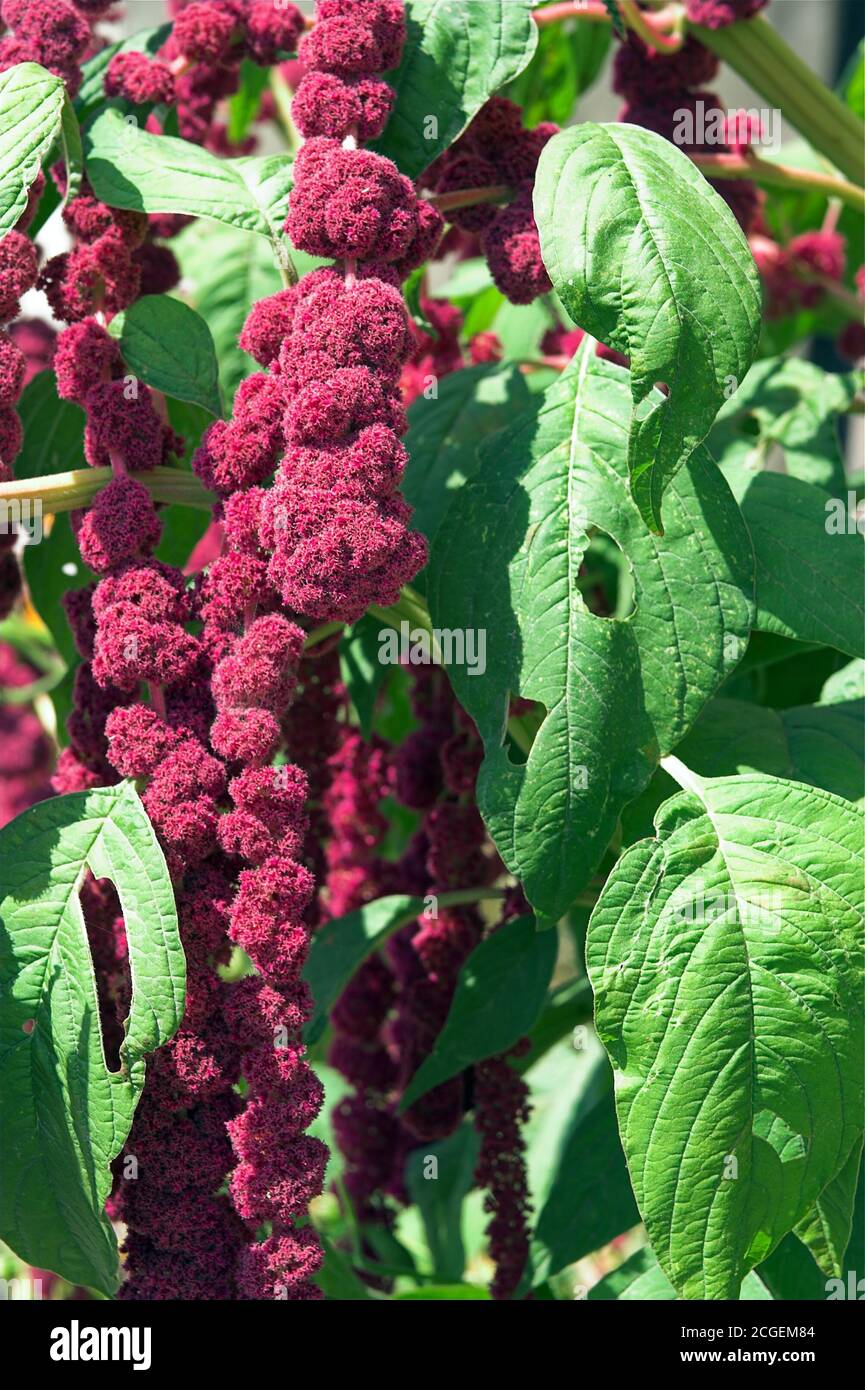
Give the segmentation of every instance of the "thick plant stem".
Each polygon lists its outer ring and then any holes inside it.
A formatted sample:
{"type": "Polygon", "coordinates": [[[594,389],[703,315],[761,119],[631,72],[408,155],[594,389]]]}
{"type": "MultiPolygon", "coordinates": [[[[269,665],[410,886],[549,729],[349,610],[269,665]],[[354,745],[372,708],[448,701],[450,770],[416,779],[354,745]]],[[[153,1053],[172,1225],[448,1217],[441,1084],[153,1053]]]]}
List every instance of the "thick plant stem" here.
{"type": "Polygon", "coordinates": [[[512,191],[508,185],[488,185],[464,190],[460,189],[451,192],[430,196],[429,201],[442,213],[482,203],[492,203],[502,201],[509,197],[512,191]]]}
{"type": "Polygon", "coordinates": [[[858,211],[865,211],[865,191],[844,179],[818,171],[798,169],[764,160],[755,155],[718,154],[714,155],[691,155],[693,161],[709,179],[747,179],[762,185],[825,193],[827,197],[836,197],[858,211]]]}
{"type": "Polygon", "coordinates": [[[807,140],[848,178],[860,186],[865,183],[863,145],[865,141],[865,127],[852,111],[824,85],[761,14],[752,19],[714,30],[691,24],[688,31],[727,63],[790,122],[807,140]]]}
{"type": "MultiPolygon", "coordinates": [[[[111,468],[85,468],[41,477],[13,480],[0,484],[0,507],[27,501],[40,503],[44,514],[55,514],[86,508],[113,476],[111,468]]],[[[211,511],[215,500],[195,475],[175,468],[157,467],[152,470],[131,475],[146,487],[155,502],[174,503],[211,511]]]]}

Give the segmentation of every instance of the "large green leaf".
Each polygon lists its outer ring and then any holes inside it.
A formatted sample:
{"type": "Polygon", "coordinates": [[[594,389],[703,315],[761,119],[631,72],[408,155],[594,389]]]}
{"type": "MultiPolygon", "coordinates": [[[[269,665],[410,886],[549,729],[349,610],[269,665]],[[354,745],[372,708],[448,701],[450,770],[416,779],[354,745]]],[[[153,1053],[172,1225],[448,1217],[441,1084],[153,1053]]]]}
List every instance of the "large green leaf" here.
{"type": "Polygon", "coordinates": [[[624,370],[597,358],[588,338],[567,371],[529,410],[519,426],[486,441],[477,472],[457,494],[432,547],[429,571],[429,606],[437,628],[487,632],[486,675],[478,678],[456,664],[448,671],[458,698],[477,723],[486,751],[478,785],[478,804],[505,863],[520,878],[533,905],[549,918],[562,915],[600,860],[622,808],[645,787],[660,756],[676,746],[745,649],[751,614],[752,559],[746,530],[728,487],[705,451],[699,449],[671,484],[666,504],[667,534],[661,539],[646,530],[628,487],[628,378],[624,370]],[[622,550],[633,573],[637,609],[623,621],[599,618],[586,609],[576,581],[591,530],[604,530],[622,550]],[[539,702],[548,712],[524,764],[511,762],[503,737],[511,693],[539,702]]]}
{"type": "Polygon", "coordinates": [[[724,464],[724,472],[738,500],[752,538],[756,559],[757,610],[754,625],[760,630],[830,646],[856,657],[865,654],[865,604],[862,597],[865,556],[862,534],[847,528],[846,505],[813,485],[788,475],[753,470],[736,461],[724,464]],[[843,529],[833,524],[836,511],[844,512],[843,529]]]}
{"type": "Polygon", "coordinates": [[[403,482],[403,492],[414,510],[413,525],[431,540],[437,531],[455,491],[475,472],[478,460],[478,448],[485,437],[507,426],[513,426],[532,403],[522,375],[513,364],[501,366],[475,366],[452,373],[438,382],[436,396],[428,399],[422,396],[415,400],[409,410],[409,432],[406,438],[409,460],[403,482]]]}
{"type": "Polygon", "coordinates": [[[74,196],[81,170],[80,143],[76,120],[71,110],[62,80],[36,63],[25,62],[0,72],[0,236],[5,235],[17,222],[26,206],[29,191],[54,143],[59,138],[70,176],[70,196],[74,196]]]}
{"type": "Polygon", "coordinates": [[[466,1121],[448,1138],[433,1144],[424,1144],[409,1155],[406,1171],[406,1183],[411,1199],[420,1213],[432,1260],[433,1277],[443,1284],[460,1281],[465,1270],[465,1253],[462,1228],[463,1199],[471,1189],[480,1146],[479,1137],[474,1127],[466,1121]]]}
{"type": "Polygon", "coordinates": [[[60,399],[57,394],[56,379],[53,371],[43,370],[36,374],[25,387],[17,406],[23,429],[23,445],[15,463],[15,474],[19,479],[39,477],[84,467],[83,442],[85,412],[74,402],[60,399]]]}
{"type": "Polygon", "coordinates": [[[113,109],[107,109],[98,115],[84,135],[88,177],[96,196],[110,206],[154,212],[176,212],[207,218],[269,238],[277,258],[283,257],[286,245],[282,233],[291,185],[292,158],[285,154],[222,159],[203,148],[176,137],[151,135],[113,109]]]}
{"type": "Polygon", "coordinates": [[[231,401],[240,382],[258,367],[254,359],[239,348],[237,340],[253,304],[279,291],[282,285],[270,246],[262,238],[229,226],[197,222],[186,228],[171,244],[179,260],[185,281],[189,283],[192,303],[210,328],[216,348],[221,385],[227,401],[231,401]]]}
{"type": "MultiPolygon", "coordinates": [[[[677,1299],[676,1291],[664,1273],[650,1247],[645,1245],[591,1288],[587,1295],[588,1300],[647,1301],[671,1301],[677,1299]]],[[[741,1300],[759,1301],[772,1300],[772,1294],[758,1275],[751,1271],[745,1278],[738,1296],[741,1300]]]]}
{"type": "Polygon", "coordinates": [[[541,1011],[557,956],[558,943],[555,932],[537,932],[533,917],[525,916],[504,923],[476,947],[461,968],[447,1019],[433,1046],[408,1085],[399,1107],[406,1110],[421,1096],[477,1062],[504,1052],[531,1030],[541,1011]]]}
{"type": "Polygon", "coordinates": [[[653,1248],[673,1285],[687,1299],[735,1298],[742,1280],[808,1212],[860,1143],[863,1105],[861,816],[850,803],[814,788],[759,774],[701,780],[674,758],[666,766],[685,789],[658,810],[656,838],[633,845],[618,861],[592,914],[585,952],[595,996],[597,1028],[614,1065],[619,1126],[634,1188],[653,1248]]]}
{"type": "Polygon", "coordinates": [[[556,134],[542,152],[535,184],[535,210],[545,265],[567,311],[589,334],[630,357],[633,409],[628,455],[632,490],[644,520],[654,530],[661,531],[661,499],[671,479],[707,434],[729,388],[743,379],[755,355],[760,328],[761,298],[759,277],[746,240],[730,210],[684,153],[658,134],[635,126],[585,123],[556,134]],[[669,388],[668,398],[652,393],[660,382],[669,388]]]}
{"type": "Polygon", "coordinates": [[[398,95],[385,133],[374,147],[397,163],[402,172],[415,179],[435,158],[452,144],[491,95],[521,72],[531,58],[537,43],[537,29],[532,17],[530,0],[427,0],[406,0],[407,37],[401,65],[386,77],[398,95]]]}
{"type": "Polygon", "coordinates": [[[735,394],[721,407],[707,443],[712,455],[721,462],[745,462],[752,468],[763,468],[777,449],[782,452],[786,472],[797,478],[835,492],[845,489],[844,469],[838,438],[837,415],[849,410],[862,386],[862,372],[830,373],[799,357],[766,358],[754,364],[735,394]]]}
{"type": "Polygon", "coordinates": [[[610,1066],[589,1030],[579,1051],[566,1042],[552,1049],[528,1075],[532,1090],[532,1113],[527,1130],[529,1179],[533,1204],[537,1215],[524,1287],[535,1286],[638,1224],[639,1218],[616,1126],[610,1066]]]}
{"type": "Polygon", "coordinates": [[[0,1204],[0,1234],[24,1260],[111,1295],[117,1286],[119,1270],[114,1234],[102,1210],[111,1185],[110,1163],[123,1146],[144,1081],[144,1055],[168,1040],[181,1021],[186,974],[172,890],[164,857],[133,785],[123,784],[41,801],[0,831],[0,927],[0,1141],[4,1179],[0,1204]],[[117,1072],[108,1071],[99,1024],[99,1005],[79,891],[88,867],[96,878],[110,878],[117,890],[125,919],[133,995],[117,1072]]]}
{"type": "Polygon", "coordinates": [[[212,335],[206,320],[183,302],[168,295],[148,295],[140,298],[112,319],[108,330],[119,342],[125,364],[145,384],[169,396],[201,406],[215,416],[221,415],[217,357],[212,335]]]}

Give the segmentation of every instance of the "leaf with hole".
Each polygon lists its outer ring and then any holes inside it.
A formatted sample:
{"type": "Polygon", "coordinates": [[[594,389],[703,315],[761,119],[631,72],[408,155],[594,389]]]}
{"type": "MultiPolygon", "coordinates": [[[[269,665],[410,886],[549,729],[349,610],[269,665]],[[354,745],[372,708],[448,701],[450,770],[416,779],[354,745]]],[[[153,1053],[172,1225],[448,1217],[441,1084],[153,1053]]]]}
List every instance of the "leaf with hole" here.
{"type": "Polygon", "coordinates": [[[488,633],[485,674],[479,679],[455,664],[448,671],[457,697],[477,724],[486,749],[477,789],[479,807],[505,864],[521,879],[531,904],[548,919],[562,915],[599,863],[622,808],[646,786],[660,756],[674,748],[743,654],[750,627],[753,562],[748,537],[734,498],[708,455],[700,448],[669,486],[664,538],[648,533],[628,488],[628,378],[623,369],[597,358],[588,339],[567,371],[510,430],[485,442],[477,470],[456,495],[433,544],[428,572],[430,610],[437,628],[488,633]],[[623,553],[633,575],[637,608],[624,620],[606,619],[589,612],[578,586],[581,562],[595,531],[605,531],[623,553]],[[524,763],[512,760],[503,736],[512,695],[538,702],[547,713],[524,763]]]}

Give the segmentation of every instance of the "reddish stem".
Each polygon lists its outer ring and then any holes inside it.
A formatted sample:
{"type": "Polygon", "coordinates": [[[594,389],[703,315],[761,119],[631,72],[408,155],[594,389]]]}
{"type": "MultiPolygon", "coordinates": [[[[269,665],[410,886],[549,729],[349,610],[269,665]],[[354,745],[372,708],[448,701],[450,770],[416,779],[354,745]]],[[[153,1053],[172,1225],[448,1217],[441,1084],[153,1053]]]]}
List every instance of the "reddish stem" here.
{"type": "Polygon", "coordinates": [[[433,195],[428,199],[438,210],[444,213],[449,211],[484,203],[496,202],[504,199],[510,195],[511,189],[507,184],[482,186],[440,194],[433,195]]]}
{"type": "Polygon", "coordinates": [[[610,16],[604,4],[594,0],[564,0],[564,2],[551,4],[533,12],[533,17],[539,27],[565,19],[578,18],[591,22],[610,23],[610,16]]]}

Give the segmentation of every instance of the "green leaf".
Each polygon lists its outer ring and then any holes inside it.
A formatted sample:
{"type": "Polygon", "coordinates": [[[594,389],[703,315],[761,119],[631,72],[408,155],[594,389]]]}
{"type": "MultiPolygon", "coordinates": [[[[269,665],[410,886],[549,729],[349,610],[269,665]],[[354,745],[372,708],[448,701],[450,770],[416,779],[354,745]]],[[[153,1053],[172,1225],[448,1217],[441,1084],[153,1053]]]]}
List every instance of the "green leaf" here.
{"type": "Polygon", "coordinates": [[[782,452],[786,472],[804,481],[831,490],[842,491],[846,486],[838,436],[837,416],[849,410],[862,386],[862,372],[828,373],[805,359],[780,357],[761,360],[753,365],[733,397],[722,406],[707,442],[709,450],[720,463],[743,463],[753,471],[763,468],[777,450],[782,452]]]}
{"type": "Polygon", "coordinates": [[[820,695],[820,704],[835,704],[851,700],[865,700],[865,660],[855,659],[829,677],[825,682],[820,695]]]}
{"type": "Polygon", "coordinates": [[[278,292],[282,284],[269,244],[260,237],[229,227],[196,221],[172,241],[172,248],[179,259],[184,279],[190,283],[192,302],[211,330],[218,360],[221,386],[227,402],[231,402],[241,381],[258,368],[253,358],[239,348],[237,340],[253,304],[278,292]]]}
{"type": "MultiPolygon", "coordinates": [[[[693,771],[703,777],[723,777],[745,772],[761,772],[822,788],[861,806],[865,787],[865,758],[863,754],[863,704],[860,698],[828,705],[797,706],[781,711],[721,697],[708,704],[693,729],[677,749],[677,756],[693,771]]],[[[677,790],[674,780],[660,768],[647,789],[623,813],[623,837],[626,845],[652,833],[652,819],[659,806],[677,790]]]]}
{"type": "Polygon", "coordinates": [[[35,63],[25,62],[0,72],[0,237],[12,229],[26,207],[29,190],[40,172],[42,163],[64,126],[65,139],[74,151],[74,119],[64,114],[67,99],[62,79],[35,63]]]}
{"type": "Polygon", "coordinates": [[[605,7],[610,17],[613,29],[620,38],[625,39],[627,35],[627,30],[618,5],[618,0],[604,0],[605,7]]]}
{"type": "Polygon", "coordinates": [[[406,0],[407,37],[401,65],[386,77],[398,96],[385,133],[374,147],[395,161],[402,172],[414,179],[458,137],[492,94],[522,71],[531,58],[537,43],[537,29],[532,17],[530,0],[459,0],[406,0]]]}
{"type": "Polygon", "coordinates": [[[366,741],[371,737],[377,697],[389,670],[379,659],[380,650],[379,635],[381,628],[380,622],[370,615],[365,615],[342,636],[339,649],[340,673],[358,719],[360,729],[366,741]]]}
{"type": "Polygon", "coordinates": [[[433,1277],[441,1284],[457,1283],[462,1278],[465,1267],[465,1253],[462,1230],[462,1207],[464,1198],[473,1186],[474,1174],[480,1147],[480,1139],[474,1127],[465,1121],[451,1136],[439,1142],[423,1144],[409,1155],[406,1171],[406,1183],[412,1201],[417,1207],[423,1223],[432,1260],[433,1277]]]}
{"type": "Polygon", "coordinates": [[[104,79],[108,67],[116,54],[122,52],[140,52],[154,56],[171,34],[171,23],[166,24],[140,31],[120,41],[107,45],[94,54],[82,67],[82,82],[74,103],[78,118],[82,126],[86,123],[105,100],[104,79]]]}
{"type": "MultiPolygon", "coordinates": [[[[587,1297],[589,1301],[615,1300],[622,1301],[671,1301],[677,1299],[676,1291],[664,1273],[650,1247],[644,1245],[614,1270],[605,1276],[589,1290],[587,1297]]],[[[772,1300],[772,1295],[758,1275],[752,1272],[746,1276],[738,1297],[742,1300],[772,1300]]]]}
{"type": "Polygon", "coordinates": [[[580,1027],[584,1027],[592,1020],[593,1000],[588,979],[584,977],[566,983],[551,991],[541,1013],[529,1034],[531,1046],[528,1053],[514,1060],[514,1069],[521,1073],[526,1072],[559,1042],[580,1027]]]}
{"type": "Polygon", "coordinates": [[[343,916],[324,923],[314,935],[303,974],[315,1001],[315,1012],[305,1031],[306,1044],[311,1045],[318,1039],[326,1024],[329,1011],[359,966],[395,932],[424,912],[425,899],[406,895],[391,895],[379,899],[343,916]]]}
{"type": "Polygon", "coordinates": [[[742,381],[755,355],[760,330],[761,295],[759,278],[746,239],[728,207],[683,152],[656,133],[628,125],[600,125],[588,122],[560,132],[543,149],[535,183],[535,211],[545,265],[569,315],[590,334],[629,356],[633,410],[629,446],[630,485],[644,520],[654,530],[661,532],[661,499],[671,479],[707,434],[731,381],[742,381]],[[670,388],[667,398],[652,393],[659,382],[670,388]]]}
{"type": "Polygon", "coordinates": [[[268,85],[269,79],[269,68],[259,66],[248,59],[243,59],[240,65],[240,80],[238,88],[228,99],[228,124],[227,137],[230,142],[237,144],[243,140],[255,120],[261,105],[261,98],[268,85]]]}
{"type": "Polygon", "coordinates": [[[566,1042],[553,1049],[530,1073],[533,1112],[527,1130],[530,1188],[537,1217],[532,1240],[530,1263],[522,1287],[536,1286],[634,1226],[640,1221],[616,1127],[610,1066],[593,1036],[589,1033],[579,1051],[566,1042]]]}
{"type": "Polygon", "coordinates": [[[276,258],[284,263],[287,245],[282,235],[292,177],[292,158],[285,154],[222,159],[205,149],[179,138],[151,135],[111,108],[99,114],[84,134],[88,178],[96,196],[110,206],[149,212],[176,212],[207,218],[269,238],[276,258]]]}
{"type": "Polygon", "coordinates": [[[865,606],[862,595],[865,554],[862,535],[849,527],[845,501],[831,497],[821,489],[786,474],[753,471],[737,463],[725,464],[723,471],[738,500],[752,540],[756,557],[757,610],[754,627],[805,642],[817,642],[856,657],[865,654],[865,606]]]}
{"type": "Polygon", "coordinates": [[[83,446],[85,414],[76,403],[58,398],[54,372],[44,369],[36,374],[25,387],[17,406],[24,433],[22,449],[15,462],[15,475],[21,479],[34,478],[84,467],[83,446]]]}
{"type": "Polygon", "coordinates": [[[185,988],[185,969],[170,878],[157,839],[132,784],[125,784],[48,799],[30,808],[0,832],[0,921],[3,935],[0,944],[0,1141],[5,1181],[0,1206],[0,1234],[24,1260],[111,1296],[119,1275],[115,1238],[103,1209],[111,1184],[110,1163],[123,1146],[144,1081],[144,1055],[169,1040],[181,1020],[185,988]],[[121,902],[129,950],[133,993],[118,1072],[107,1070],[99,1024],[99,1006],[79,891],[86,869],[114,883],[121,902]]]}
{"type": "Polygon", "coordinates": [[[854,1206],[861,1167],[862,1141],[861,1137],[851,1151],[847,1161],[835,1178],[825,1187],[812,1208],[795,1227],[795,1233],[812,1254],[819,1267],[827,1276],[843,1278],[845,1273],[844,1257],[850,1241],[854,1217],[854,1206]]]}
{"type": "Polygon", "coordinates": [[[185,568],[196,545],[211,524],[211,518],[206,510],[175,504],[160,509],[160,520],[162,524],[162,534],[155,556],[165,563],[180,568],[185,568]]]}
{"type": "Polygon", "coordinates": [[[522,375],[514,365],[495,366],[479,365],[452,373],[437,382],[437,395],[429,399],[421,396],[412,403],[408,413],[409,431],[405,443],[410,457],[403,481],[403,492],[414,511],[413,526],[431,540],[437,531],[455,491],[475,472],[478,462],[478,447],[485,437],[507,426],[514,425],[531,406],[531,399],[522,375]]]}
{"type": "Polygon", "coordinates": [[[445,1285],[429,1285],[395,1294],[392,1301],[489,1301],[491,1297],[488,1290],[474,1285],[463,1284],[445,1285]]]}
{"type": "Polygon", "coordinates": [[[148,295],[140,298],[111,320],[108,331],[119,341],[125,365],[145,384],[169,396],[199,405],[218,418],[221,414],[217,359],[213,338],[206,321],[187,305],[167,295],[148,295]]]}
{"type": "Polygon", "coordinates": [[[504,923],[479,944],[461,967],[447,1018],[435,1042],[405,1090],[399,1109],[406,1110],[421,1096],[477,1062],[505,1052],[532,1029],[542,1008],[556,960],[558,943],[555,932],[537,932],[532,916],[524,916],[504,923]]]}
{"type": "Polygon", "coordinates": [[[76,114],[68,95],[64,92],[64,99],[61,111],[59,139],[62,157],[66,172],[66,187],[63,201],[64,205],[77,196],[80,191],[84,165],[82,139],[76,114]]]}
{"type": "Polygon", "coordinates": [[[326,1299],[342,1301],[369,1301],[372,1296],[368,1288],[356,1274],[345,1254],[336,1247],[322,1232],[317,1232],[325,1253],[323,1265],[313,1280],[325,1294],[326,1299]]]}
{"type": "Polygon", "coordinates": [[[757,1272],[775,1300],[786,1300],[825,1301],[827,1297],[826,1279],[805,1246],[792,1234],[788,1234],[779,1244],[764,1263],[760,1264],[757,1272]]]}
{"type": "Polygon", "coordinates": [[[860,40],[857,50],[850,59],[842,75],[840,86],[840,91],[847,106],[861,119],[865,119],[865,40],[860,40]]]}
{"type": "Polygon", "coordinates": [[[597,1028],[615,1067],[618,1122],[634,1188],[653,1247],[666,1273],[682,1297],[715,1300],[735,1297],[742,1280],[805,1215],[860,1141],[863,1097],[861,930],[862,925],[861,816],[848,802],[816,789],[760,774],[701,780],[674,758],[665,767],[685,788],[658,811],[656,838],[633,845],[618,861],[591,916],[585,956],[595,995],[597,1028]]]}
{"type": "Polygon", "coordinates": [[[533,906],[548,917],[561,916],[599,862],[623,807],[645,787],[660,756],[677,745],[743,652],[750,625],[751,558],[747,534],[734,501],[711,458],[699,449],[672,483],[666,504],[667,534],[661,539],[647,532],[628,489],[627,445],[628,379],[624,370],[597,358],[588,338],[572,364],[514,428],[486,441],[478,470],[457,494],[432,546],[428,589],[434,627],[488,633],[485,676],[474,678],[464,666],[448,669],[457,698],[478,725],[486,753],[478,784],[478,804],[503,860],[522,882],[533,906]],[[636,587],[636,611],[624,620],[596,618],[584,605],[575,581],[593,529],[606,531],[626,556],[636,587]],[[502,738],[511,694],[537,701],[548,712],[524,764],[512,762],[502,738]]]}
{"type": "Polygon", "coordinates": [[[566,20],[539,30],[537,49],[528,67],[509,86],[504,94],[523,108],[523,124],[530,129],[544,121],[552,121],[559,125],[565,125],[573,113],[577,99],[593,84],[605,63],[611,44],[611,29],[603,25],[582,22],[576,14],[572,21],[566,20]]]}

